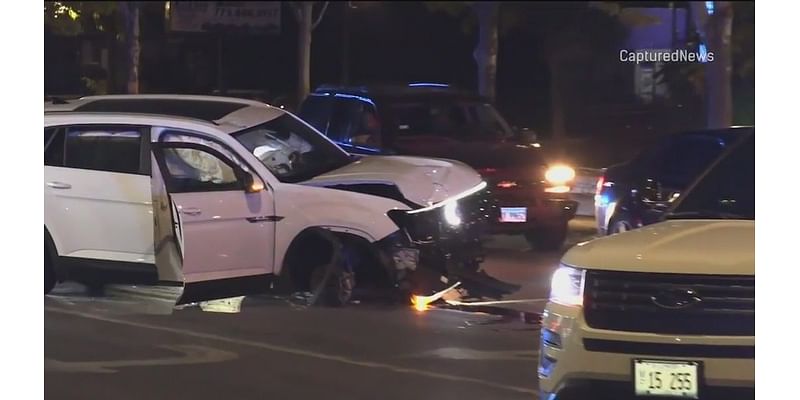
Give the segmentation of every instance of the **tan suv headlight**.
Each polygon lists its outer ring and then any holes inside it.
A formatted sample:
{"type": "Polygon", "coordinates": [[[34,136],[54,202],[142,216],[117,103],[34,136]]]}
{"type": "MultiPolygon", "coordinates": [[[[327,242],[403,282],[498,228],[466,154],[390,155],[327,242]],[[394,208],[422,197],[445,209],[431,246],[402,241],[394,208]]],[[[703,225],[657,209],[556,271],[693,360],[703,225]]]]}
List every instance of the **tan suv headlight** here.
{"type": "Polygon", "coordinates": [[[561,264],[553,275],[551,281],[550,301],[556,303],[569,306],[583,306],[583,295],[585,276],[585,270],[575,268],[561,264]]]}

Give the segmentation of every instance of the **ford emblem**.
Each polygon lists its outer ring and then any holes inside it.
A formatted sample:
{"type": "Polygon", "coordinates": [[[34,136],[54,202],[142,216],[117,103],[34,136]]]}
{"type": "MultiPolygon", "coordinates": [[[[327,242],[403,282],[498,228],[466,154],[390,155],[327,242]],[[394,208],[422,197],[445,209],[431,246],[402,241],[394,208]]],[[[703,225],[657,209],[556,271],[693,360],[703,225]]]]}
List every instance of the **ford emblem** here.
{"type": "Polygon", "coordinates": [[[694,290],[688,289],[669,289],[661,292],[651,297],[652,302],[660,307],[667,309],[682,309],[693,305],[702,301],[702,300],[694,290]]]}

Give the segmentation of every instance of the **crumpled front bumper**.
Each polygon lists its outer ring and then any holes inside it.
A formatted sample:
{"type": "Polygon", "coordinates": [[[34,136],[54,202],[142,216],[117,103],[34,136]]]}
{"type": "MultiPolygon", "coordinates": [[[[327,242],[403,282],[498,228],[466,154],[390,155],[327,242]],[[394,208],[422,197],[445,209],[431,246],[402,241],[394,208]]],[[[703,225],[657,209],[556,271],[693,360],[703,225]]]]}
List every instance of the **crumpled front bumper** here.
{"type": "Polygon", "coordinates": [[[488,276],[479,269],[485,255],[482,243],[482,238],[493,215],[492,200],[487,192],[481,192],[459,200],[459,212],[462,222],[457,226],[448,225],[444,217],[442,208],[434,209],[423,213],[410,214],[398,210],[390,212],[390,216],[399,227],[399,231],[381,241],[378,246],[391,262],[390,268],[399,288],[410,293],[425,295],[442,290],[457,282],[461,282],[461,288],[466,289],[470,295],[496,298],[514,291],[520,287],[501,282],[488,276]]]}

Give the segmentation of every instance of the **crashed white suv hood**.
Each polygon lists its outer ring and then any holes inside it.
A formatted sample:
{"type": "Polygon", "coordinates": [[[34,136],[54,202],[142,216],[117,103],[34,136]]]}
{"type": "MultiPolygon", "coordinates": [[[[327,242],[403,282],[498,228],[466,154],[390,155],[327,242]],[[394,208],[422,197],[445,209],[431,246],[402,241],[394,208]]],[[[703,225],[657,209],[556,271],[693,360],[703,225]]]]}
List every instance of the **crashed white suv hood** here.
{"type": "Polygon", "coordinates": [[[637,272],[732,275],[754,275],[755,254],[755,236],[754,221],[740,220],[668,220],[666,221],[635,230],[598,239],[578,245],[566,253],[562,260],[564,264],[582,268],[637,272]]]}
{"type": "Polygon", "coordinates": [[[316,177],[303,183],[308,185],[319,186],[326,186],[344,184],[362,184],[367,183],[396,185],[405,198],[415,203],[425,206],[439,202],[473,188],[480,184],[482,180],[480,175],[473,169],[459,161],[403,156],[366,156],[346,166],[316,177]]]}

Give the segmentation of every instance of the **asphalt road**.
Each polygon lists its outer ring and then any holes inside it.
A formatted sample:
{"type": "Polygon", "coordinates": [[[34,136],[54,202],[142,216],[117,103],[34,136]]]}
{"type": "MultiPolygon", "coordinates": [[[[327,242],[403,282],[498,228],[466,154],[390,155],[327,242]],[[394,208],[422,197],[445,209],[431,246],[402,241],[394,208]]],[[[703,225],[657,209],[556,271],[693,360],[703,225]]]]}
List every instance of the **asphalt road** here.
{"type": "MultiPolygon", "coordinates": [[[[263,297],[245,297],[239,313],[211,313],[194,307],[176,311],[171,315],[151,315],[126,311],[101,299],[84,298],[67,288],[59,288],[58,293],[45,299],[45,393],[47,399],[227,399],[533,399],[537,393],[538,326],[514,317],[441,309],[418,312],[406,306],[361,304],[339,309],[291,306],[284,301],[263,297]]],[[[520,302],[503,305],[533,312],[543,309],[549,277],[561,254],[530,251],[522,238],[496,237],[490,244],[485,269],[495,277],[523,285],[523,289],[507,298],[520,302]]],[[[591,235],[591,224],[579,221],[569,239],[574,243],[591,235]]]]}

